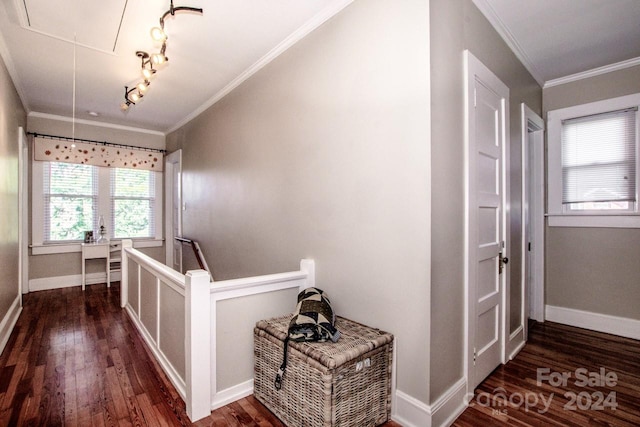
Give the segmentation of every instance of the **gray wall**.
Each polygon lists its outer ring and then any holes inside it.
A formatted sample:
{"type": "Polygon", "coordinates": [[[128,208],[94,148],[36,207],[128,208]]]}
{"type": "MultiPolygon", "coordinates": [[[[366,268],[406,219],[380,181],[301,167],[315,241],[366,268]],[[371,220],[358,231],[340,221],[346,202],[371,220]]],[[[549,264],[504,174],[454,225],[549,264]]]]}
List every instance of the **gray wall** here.
{"type": "Polygon", "coordinates": [[[26,113],[15,87],[2,59],[0,59],[0,265],[1,269],[0,280],[0,320],[4,319],[11,305],[19,294],[19,286],[18,279],[19,275],[18,216],[18,183],[19,127],[26,128],[26,113]]]}
{"type": "MultiPolygon", "coordinates": [[[[165,149],[165,137],[158,132],[144,131],[137,131],[130,129],[93,125],[89,123],[75,123],[75,138],[105,141],[121,144],[161,149],[165,149]]],[[[29,265],[29,278],[34,279],[81,274],[81,252],[71,253],[44,255],[36,255],[30,254],[29,265]]],[[[70,137],[72,136],[72,125],[71,121],[60,120],[54,116],[44,117],[37,115],[29,115],[27,127],[29,132],[70,137]]],[[[164,263],[165,259],[164,245],[163,247],[143,248],[139,249],[155,259],[164,263]]],[[[87,264],[87,273],[104,272],[104,260],[90,260],[87,264]]],[[[28,219],[31,223],[31,213],[28,219]]]]}
{"type": "MultiPolygon", "coordinates": [[[[640,272],[640,229],[573,228],[561,227],[546,227],[546,304],[556,306],[640,320],[640,288],[639,284],[640,272]]],[[[640,93],[640,65],[598,76],[544,89],[544,113],[557,109],[631,94],[640,93]]]]}
{"type": "Polygon", "coordinates": [[[290,302],[297,300],[298,290],[296,288],[224,300],[217,302],[216,313],[217,340],[216,349],[216,391],[219,392],[229,388],[253,379],[254,371],[254,361],[253,357],[254,345],[253,333],[255,325],[259,320],[266,319],[287,314],[293,312],[290,302]]]}
{"type": "Polygon", "coordinates": [[[464,349],[464,161],[463,50],[467,49],[497,75],[510,88],[510,186],[511,235],[509,259],[511,294],[511,331],[520,323],[521,241],[521,156],[520,103],[524,102],[541,115],[542,103],[542,91],[540,87],[480,12],[470,0],[430,0],[431,35],[432,149],[432,283],[431,306],[431,386],[430,393],[432,403],[463,375],[464,349]]]}
{"type": "Polygon", "coordinates": [[[169,150],[183,148],[184,234],[198,238],[216,280],[299,269],[300,258],[315,259],[317,286],[327,291],[338,314],[394,333],[398,340],[398,388],[421,401],[428,402],[430,254],[430,187],[428,29],[428,2],[421,0],[388,1],[382,0],[357,0],[198,117],[166,138],[169,150]]]}

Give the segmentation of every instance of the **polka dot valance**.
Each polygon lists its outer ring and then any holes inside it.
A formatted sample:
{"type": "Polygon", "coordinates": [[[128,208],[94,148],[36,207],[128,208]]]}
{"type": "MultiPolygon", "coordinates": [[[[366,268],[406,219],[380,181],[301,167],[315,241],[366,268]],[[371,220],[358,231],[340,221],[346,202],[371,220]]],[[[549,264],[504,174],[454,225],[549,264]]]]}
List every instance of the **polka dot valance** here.
{"type": "Polygon", "coordinates": [[[34,138],[34,160],[84,164],[105,167],[126,168],[159,171],[163,171],[163,151],[112,144],[74,140],[37,135],[34,138]]]}

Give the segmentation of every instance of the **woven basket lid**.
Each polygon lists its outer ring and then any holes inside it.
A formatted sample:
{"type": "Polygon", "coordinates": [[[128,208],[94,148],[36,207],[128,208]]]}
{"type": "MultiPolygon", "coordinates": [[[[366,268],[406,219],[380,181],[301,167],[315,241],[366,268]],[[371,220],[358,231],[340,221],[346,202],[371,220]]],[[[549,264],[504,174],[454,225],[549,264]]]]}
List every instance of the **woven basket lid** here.
{"type": "MultiPolygon", "coordinates": [[[[288,341],[291,347],[312,358],[328,368],[333,369],[342,365],[372,350],[393,342],[393,335],[384,331],[366,326],[337,315],[335,325],[340,333],[340,339],[335,343],[330,341],[324,342],[300,342],[288,341]]],[[[287,336],[289,324],[294,314],[289,314],[284,316],[258,321],[255,328],[262,330],[283,342],[287,336]]]]}

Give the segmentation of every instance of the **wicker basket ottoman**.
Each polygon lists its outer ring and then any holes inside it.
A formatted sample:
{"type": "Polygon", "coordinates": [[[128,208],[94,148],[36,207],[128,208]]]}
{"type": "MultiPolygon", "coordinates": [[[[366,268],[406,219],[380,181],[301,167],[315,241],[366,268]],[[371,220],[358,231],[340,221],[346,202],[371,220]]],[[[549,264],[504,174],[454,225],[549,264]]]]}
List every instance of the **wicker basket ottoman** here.
{"type": "Polygon", "coordinates": [[[391,380],[393,336],[388,333],[337,316],[336,326],[342,335],[337,343],[302,343],[290,341],[287,366],[280,391],[275,389],[274,380],[283,358],[283,344],[292,314],[281,317],[259,321],[254,330],[255,377],[254,382],[254,396],[290,427],[340,427],[355,426],[360,427],[377,426],[389,420],[391,405],[391,380]]]}

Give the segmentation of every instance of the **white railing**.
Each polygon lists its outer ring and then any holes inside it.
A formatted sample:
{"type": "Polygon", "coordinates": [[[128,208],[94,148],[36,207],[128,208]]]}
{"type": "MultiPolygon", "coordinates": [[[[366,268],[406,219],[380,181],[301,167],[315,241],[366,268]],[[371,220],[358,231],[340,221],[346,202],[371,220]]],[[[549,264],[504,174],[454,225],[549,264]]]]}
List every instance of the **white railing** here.
{"type": "Polygon", "coordinates": [[[252,370],[253,358],[252,325],[263,317],[284,314],[295,309],[295,293],[314,284],[314,264],[312,260],[301,260],[300,271],[214,282],[210,282],[210,275],[204,270],[189,271],[184,275],[132,248],[131,241],[122,240],[122,255],[121,305],[127,312],[148,346],[186,404],[187,414],[193,422],[210,415],[211,410],[253,393],[252,370]],[[218,317],[221,312],[218,307],[228,300],[244,305],[243,297],[250,304],[262,308],[256,312],[242,313],[240,323],[218,317]],[[233,366],[225,366],[223,361],[218,361],[217,350],[230,344],[220,346],[220,342],[230,337],[233,349],[244,349],[233,359],[233,366]],[[225,381],[223,390],[218,390],[218,376],[228,374],[231,369],[237,376],[225,381]],[[238,370],[237,366],[245,367],[238,370]]]}
{"type": "Polygon", "coordinates": [[[131,240],[122,240],[121,287],[121,305],[127,312],[152,352],[186,404],[187,415],[194,421],[210,415],[210,366],[210,344],[211,336],[209,316],[210,310],[208,299],[210,279],[208,273],[203,270],[189,271],[185,276],[133,248],[131,240]]]}

